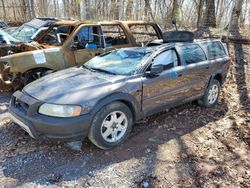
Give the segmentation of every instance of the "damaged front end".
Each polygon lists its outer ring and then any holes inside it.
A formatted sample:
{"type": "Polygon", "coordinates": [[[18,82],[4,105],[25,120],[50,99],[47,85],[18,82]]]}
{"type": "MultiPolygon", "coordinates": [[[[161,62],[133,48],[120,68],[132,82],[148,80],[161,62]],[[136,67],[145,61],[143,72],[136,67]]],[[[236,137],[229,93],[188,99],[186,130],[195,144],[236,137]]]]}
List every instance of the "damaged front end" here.
{"type": "Polygon", "coordinates": [[[9,92],[17,90],[23,87],[23,79],[21,74],[17,74],[10,71],[11,67],[11,62],[12,56],[19,53],[28,52],[30,51],[42,49],[42,47],[36,43],[18,43],[16,44],[8,45],[4,45],[0,46],[0,92],[9,92]]]}

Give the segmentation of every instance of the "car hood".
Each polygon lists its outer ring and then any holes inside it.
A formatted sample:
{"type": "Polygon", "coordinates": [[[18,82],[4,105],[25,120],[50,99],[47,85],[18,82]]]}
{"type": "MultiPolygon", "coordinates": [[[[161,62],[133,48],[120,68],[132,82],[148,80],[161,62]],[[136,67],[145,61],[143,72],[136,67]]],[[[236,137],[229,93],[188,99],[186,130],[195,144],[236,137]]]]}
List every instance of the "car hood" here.
{"type": "Polygon", "coordinates": [[[112,91],[119,90],[126,82],[126,76],[111,75],[109,74],[98,72],[91,72],[91,71],[81,67],[74,67],[68,69],[51,74],[35,81],[25,87],[24,87],[23,91],[34,98],[44,102],[58,104],[83,104],[90,101],[94,100],[98,100],[98,98],[102,97],[112,91]]]}

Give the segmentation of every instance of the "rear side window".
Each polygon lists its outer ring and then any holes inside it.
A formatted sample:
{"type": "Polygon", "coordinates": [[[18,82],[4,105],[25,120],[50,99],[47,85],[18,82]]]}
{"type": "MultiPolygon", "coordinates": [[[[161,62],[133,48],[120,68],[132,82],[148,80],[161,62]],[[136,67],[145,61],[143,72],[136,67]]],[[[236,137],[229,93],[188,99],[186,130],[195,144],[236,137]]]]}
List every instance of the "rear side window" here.
{"type": "Polygon", "coordinates": [[[218,58],[225,57],[226,55],[225,49],[224,48],[220,42],[216,41],[217,42],[207,42],[201,43],[201,46],[206,50],[208,54],[208,58],[209,60],[213,60],[218,58]]]}
{"type": "Polygon", "coordinates": [[[204,52],[198,45],[194,44],[187,44],[189,45],[184,45],[180,47],[185,61],[187,65],[188,64],[191,64],[201,62],[206,60],[206,56],[204,52]]]}
{"type": "Polygon", "coordinates": [[[121,27],[121,26],[117,24],[118,25],[102,25],[102,27],[106,44],[107,47],[112,46],[128,44],[128,41],[126,35],[124,31],[121,27]]]}
{"type": "Polygon", "coordinates": [[[157,33],[155,29],[152,25],[147,25],[147,24],[145,25],[129,25],[129,27],[133,35],[133,36],[138,44],[141,43],[145,43],[152,40],[158,39],[158,37],[157,33]]]}

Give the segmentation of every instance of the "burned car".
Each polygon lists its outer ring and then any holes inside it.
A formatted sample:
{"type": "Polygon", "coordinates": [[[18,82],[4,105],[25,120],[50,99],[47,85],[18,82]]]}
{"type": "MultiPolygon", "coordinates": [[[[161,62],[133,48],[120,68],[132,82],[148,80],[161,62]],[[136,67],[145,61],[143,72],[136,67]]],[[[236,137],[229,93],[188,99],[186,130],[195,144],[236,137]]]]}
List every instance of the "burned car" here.
{"type": "Polygon", "coordinates": [[[227,73],[230,59],[226,50],[219,40],[198,40],[187,42],[174,42],[148,47],[139,47],[118,49],[105,53],[93,58],[83,65],[56,72],[39,79],[26,86],[22,91],[16,91],[13,95],[10,103],[9,110],[12,119],[31,135],[31,137],[38,139],[46,139],[81,140],[87,137],[98,147],[104,149],[108,149],[118,145],[124,141],[128,136],[134,123],[145,117],[180,104],[195,100],[198,100],[200,104],[206,107],[213,107],[217,102],[220,92],[220,88],[223,83],[227,73]]]}
{"type": "Polygon", "coordinates": [[[82,64],[95,56],[107,51],[117,48],[125,47],[138,46],[150,40],[162,38],[162,32],[158,25],[154,23],[138,21],[128,21],[96,22],[59,21],[53,24],[44,32],[35,38],[36,43],[30,44],[26,44],[22,46],[24,53],[18,53],[0,58],[2,80],[6,85],[11,84],[21,87],[51,72],[82,64]]]}
{"type": "Polygon", "coordinates": [[[31,41],[37,31],[40,29],[46,28],[51,24],[55,22],[61,20],[56,18],[42,17],[41,18],[37,17],[39,18],[35,18],[28,22],[15,29],[15,30],[12,34],[12,36],[23,42],[27,42],[31,41]]]}
{"type": "Polygon", "coordinates": [[[0,29],[0,45],[9,45],[14,44],[18,42],[19,42],[19,41],[4,31],[0,29]]]}

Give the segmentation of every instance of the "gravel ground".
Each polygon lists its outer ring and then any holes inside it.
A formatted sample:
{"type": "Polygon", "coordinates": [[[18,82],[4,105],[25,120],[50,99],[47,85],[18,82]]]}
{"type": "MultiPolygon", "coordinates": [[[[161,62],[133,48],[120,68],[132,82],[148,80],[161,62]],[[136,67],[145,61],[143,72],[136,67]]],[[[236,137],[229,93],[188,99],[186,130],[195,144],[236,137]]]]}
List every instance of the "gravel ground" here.
{"type": "Polygon", "coordinates": [[[104,151],[97,148],[86,139],[83,144],[80,151],[74,151],[65,144],[58,142],[39,142],[32,139],[20,128],[9,119],[7,112],[8,103],[11,93],[0,94],[0,187],[122,187],[228,187],[250,187],[250,93],[250,53],[250,46],[242,46],[236,45],[231,47],[231,53],[236,53],[239,64],[234,63],[231,67],[227,80],[222,89],[219,103],[215,108],[209,109],[200,107],[194,102],[186,104],[148,118],[135,125],[129,139],[122,145],[112,150],[104,151]],[[239,52],[244,49],[244,56],[239,52]]]}

